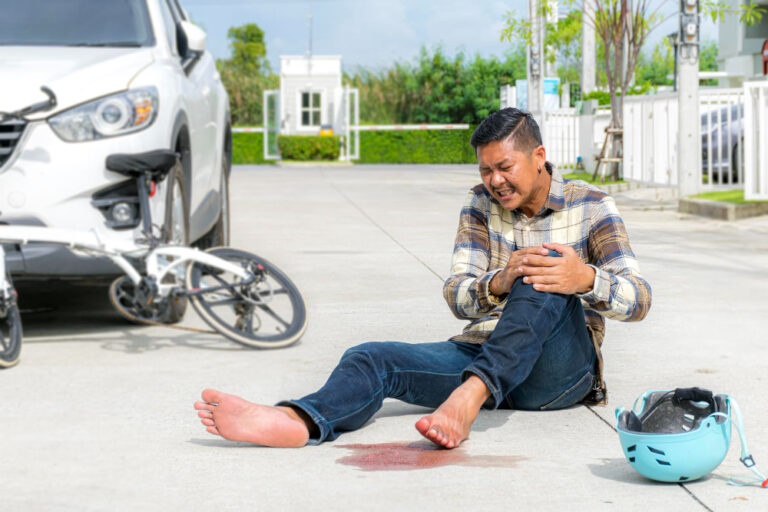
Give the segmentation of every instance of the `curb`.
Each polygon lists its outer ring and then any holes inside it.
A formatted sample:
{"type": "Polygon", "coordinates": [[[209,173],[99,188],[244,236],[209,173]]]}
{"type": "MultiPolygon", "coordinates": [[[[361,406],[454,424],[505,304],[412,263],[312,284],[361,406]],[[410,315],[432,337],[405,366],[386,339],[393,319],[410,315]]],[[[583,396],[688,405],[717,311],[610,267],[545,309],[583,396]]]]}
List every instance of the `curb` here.
{"type": "Polygon", "coordinates": [[[737,204],[698,198],[680,198],[678,201],[678,212],[687,213],[722,220],[731,221],[764,215],[768,215],[768,203],[737,204]]]}
{"type": "Polygon", "coordinates": [[[279,160],[275,162],[278,167],[291,168],[297,168],[320,167],[328,168],[335,167],[349,167],[355,165],[351,162],[347,161],[291,161],[279,160]]]}

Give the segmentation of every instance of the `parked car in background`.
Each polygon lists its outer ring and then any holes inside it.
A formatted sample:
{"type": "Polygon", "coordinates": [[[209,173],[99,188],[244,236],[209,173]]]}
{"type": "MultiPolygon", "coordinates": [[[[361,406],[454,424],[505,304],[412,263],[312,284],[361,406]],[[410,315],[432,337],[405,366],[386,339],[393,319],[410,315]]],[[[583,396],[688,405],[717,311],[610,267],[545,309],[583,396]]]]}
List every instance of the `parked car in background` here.
{"type": "Polygon", "coordinates": [[[743,183],[743,171],[742,167],[743,157],[744,109],[743,104],[733,104],[701,115],[701,129],[702,167],[703,175],[708,182],[715,184],[738,184],[743,183]]]}
{"type": "MultiPolygon", "coordinates": [[[[151,198],[151,210],[159,231],[168,240],[205,247],[228,244],[229,231],[228,181],[231,164],[231,131],[228,99],[210,53],[205,50],[205,33],[190,22],[178,0],[0,0],[0,112],[10,112],[47,98],[40,87],[50,88],[56,99],[55,109],[30,115],[28,123],[15,118],[0,122],[0,223],[83,229],[132,239],[140,228],[135,181],[106,169],[105,160],[110,154],[143,152],[158,149],[174,149],[180,156],[176,167],[151,198]]],[[[115,275],[120,272],[109,260],[87,257],[56,246],[34,245],[22,247],[6,247],[8,268],[18,277],[90,277],[115,275]]]]}

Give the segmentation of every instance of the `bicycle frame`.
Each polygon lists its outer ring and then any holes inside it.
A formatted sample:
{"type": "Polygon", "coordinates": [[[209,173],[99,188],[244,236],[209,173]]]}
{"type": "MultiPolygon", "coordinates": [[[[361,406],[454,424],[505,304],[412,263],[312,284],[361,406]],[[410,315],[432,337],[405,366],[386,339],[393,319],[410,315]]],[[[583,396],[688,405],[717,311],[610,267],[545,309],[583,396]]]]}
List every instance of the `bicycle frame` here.
{"type": "MultiPolygon", "coordinates": [[[[236,275],[245,281],[252,277],[244,268],[198,249],[169,245],[152,248],[138,245],[134,241],[113,237],[104,238],[94,231],[72,230],[33,226],[16,226],[0,225],[0,242],[26,245],[35,242],[63,245],[76,251],[99,254],[109,257],[138,286],[143,277],[126,257],[143,258],[146,264],[146,274],[157,282],[159,296],[167,297],[176,286],[172,284],[162,284],[167,275],[185,269],[189,262],[201,263],[236,275]]],[[[10,287],[5,278],[5,265],[4,252],[0,245],[0,295],[8,292],[10,287]]]]}

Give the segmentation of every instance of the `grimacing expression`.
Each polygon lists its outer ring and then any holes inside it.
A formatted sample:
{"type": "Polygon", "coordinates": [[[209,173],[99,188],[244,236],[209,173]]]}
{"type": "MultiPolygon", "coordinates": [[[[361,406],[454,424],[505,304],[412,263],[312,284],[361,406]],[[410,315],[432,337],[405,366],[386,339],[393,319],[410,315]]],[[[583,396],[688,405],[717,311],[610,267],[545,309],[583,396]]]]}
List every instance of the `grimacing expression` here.
{"type": "Polygon", "coordinates": [[[508,138],[498,141],[492,141],[486,145],[478,146],[476,150],[480,174],[484,185],[491,195],[507,210],[513,210],[532,203],[535,196],[537,179],[539,175],[538,169],[543,167],[545,160],[543,156],[544,148],[540,146],[533,150],[532,154],[528,154],[515,148],[512,140],[508,138]]]}

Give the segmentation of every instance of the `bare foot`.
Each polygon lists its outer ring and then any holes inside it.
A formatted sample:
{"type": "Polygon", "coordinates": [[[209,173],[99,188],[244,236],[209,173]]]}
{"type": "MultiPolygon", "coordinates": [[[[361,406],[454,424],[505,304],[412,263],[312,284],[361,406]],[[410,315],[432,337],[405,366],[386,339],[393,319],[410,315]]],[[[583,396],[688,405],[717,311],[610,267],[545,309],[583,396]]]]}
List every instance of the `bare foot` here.
{"type": "Polygon", "coordinates": [[[265,446],[278,447],[298,447],[306,445],[309,437],[308,426],[295,410],[289,407],[277,407],[255,404],[233,395],[206,388],[202,394],[202,401],[195,402],[194,407],[207,431],[233,441],[243,441],[265,446]]]}
{"type": "Polygon", "coordinates": [[[415,425],[416,429],[425,437],[436,444],[449,449],[457,447],[469,437],[471,427],[481,407],[490,394],[486,385],[477,377],[473,376],[468,379],[447,398],[438,408],[435,412],[420,419],[415,425]]]}

